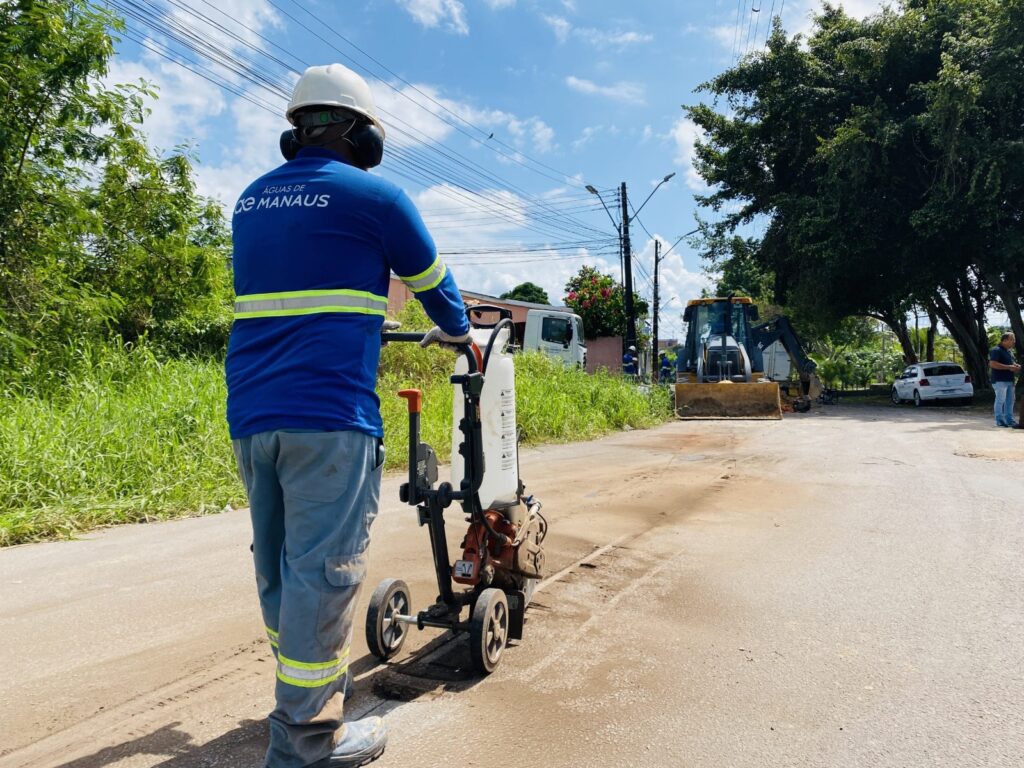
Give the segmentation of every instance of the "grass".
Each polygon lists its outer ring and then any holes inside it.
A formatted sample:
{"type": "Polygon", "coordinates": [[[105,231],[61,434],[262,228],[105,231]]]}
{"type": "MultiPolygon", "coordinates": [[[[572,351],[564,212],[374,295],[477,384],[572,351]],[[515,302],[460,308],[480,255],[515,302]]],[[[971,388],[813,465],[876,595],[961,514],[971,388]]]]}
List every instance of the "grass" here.
{"type": "Polygon", "coordinates": [[[160,362],[145,350],[112,351],[76,373],[64,377],[58,386],[48,382],[41,390],[7,393],[0,402],[0,545],[10,545],[38,539],[68,537],[80,531],[116,523],[137,522],[208,513],[242,501],[245,496],[238,482],[224,418],[224,389],[221,365],[212,361],[182,360],[160,362]]]}
{"type": "MultiPolygon", "coordinates": [[[[0,406],[0,546],[70,536],[100,526],[205,514],[245,503],[245,494],[238,480],[224,418],[225,394],[221,362],[210,359],[161,361],[144,348],[131,351],[117,348],[82,351],[68,374],[5,392],[0,406]]],[[[646,428],[671,416],[666,390],[644,394],[617,376],[589,376],[536,354],[516,358],[518,419],[527,443],[589,439],[623,427],[646,428]]],[[[389,469],[404,467],[407,448],[406,405],[394,393],[401,388],[415,385],[424,391],[423,437],[445,461],[450,453],[452,390],[447,378],[454,362],[451,353],[396,343],[384,350],[379,386],[389,469]]]]}

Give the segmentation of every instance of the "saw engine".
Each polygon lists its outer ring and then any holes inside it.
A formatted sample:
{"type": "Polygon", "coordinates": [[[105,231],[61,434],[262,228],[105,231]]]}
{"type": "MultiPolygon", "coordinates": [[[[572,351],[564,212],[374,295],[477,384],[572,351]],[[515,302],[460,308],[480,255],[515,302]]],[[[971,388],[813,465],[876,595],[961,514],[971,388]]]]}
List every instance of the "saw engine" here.
{"type": "Polygon", "coordinates": [[[540,511],[541,503],[530,498],[523,501],[527,509],[525,520],[518,524],[513,522],[510,515],[493,509],[487,510],[484,515],[491,529],[505,540],[493,537],[485,523],[473,520],[462,542],[463,556],[453,564],[452,577],[455,582],[468,585],[495,586],[502,588],[522,588],[525,578],[540,578],[544,564],[543,542],[548,530],[547,522],[540,511]]]}

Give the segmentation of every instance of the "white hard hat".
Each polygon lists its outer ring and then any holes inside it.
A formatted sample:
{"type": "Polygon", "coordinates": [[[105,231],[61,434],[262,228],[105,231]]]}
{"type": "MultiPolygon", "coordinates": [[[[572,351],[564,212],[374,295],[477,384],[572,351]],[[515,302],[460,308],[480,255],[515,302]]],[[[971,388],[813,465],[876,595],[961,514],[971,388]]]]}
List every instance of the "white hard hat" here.
{"type": "Polygon", "coordinates": [[[369,119],[384,135],[384,129],[376,115],[375,104],[369,86],[360,75],[341,64],[334,64],[308,67],[294,87],[285,115],[294,125],[293,114],[304,107],[328,107],[341,108],[361,115],[369,119]]]}

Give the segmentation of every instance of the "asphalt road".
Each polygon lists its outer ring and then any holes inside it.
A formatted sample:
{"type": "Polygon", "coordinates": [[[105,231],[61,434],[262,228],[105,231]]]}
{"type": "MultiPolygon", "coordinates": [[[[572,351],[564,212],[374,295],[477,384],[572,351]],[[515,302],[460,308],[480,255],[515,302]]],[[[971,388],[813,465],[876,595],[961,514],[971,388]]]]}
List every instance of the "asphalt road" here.
{"type": "MultiPolygon", "coordinates": [[[[530,611],[525,636],[486,680],[472,678],[464,645],[429,632],[415,633],[395,664],[374,666],[357,634],[353,715],[374,711],[387,717],[393,737],[378,766],[679,766],[689,768],[808,766],[1024,766],[1024,482],[1024,432],[992,429],[987,416],[957,408],[839,407],[777,422],[685,422],[588,443],[530,450],[523,455],[522,477],[543,502],[553,527],[547,549],[551,575],[530,611]]],[[[109,530],[74,541],[0,550],[0,625],[6,653],[0,684],[0,766],[137,767],[260,766],[274,673],[257,614],[246,514],[235,512],[206,518],[109,530]]],[[[425,531],[416,527],[413,511],[397,502],[398,476],[387,478],[371,551],[370,587],[385,576],[403,576],[420,604],[434,597],[425,531]]],[[[451,537],[457,540],[461,517],[452,514],[451,537]]]]}

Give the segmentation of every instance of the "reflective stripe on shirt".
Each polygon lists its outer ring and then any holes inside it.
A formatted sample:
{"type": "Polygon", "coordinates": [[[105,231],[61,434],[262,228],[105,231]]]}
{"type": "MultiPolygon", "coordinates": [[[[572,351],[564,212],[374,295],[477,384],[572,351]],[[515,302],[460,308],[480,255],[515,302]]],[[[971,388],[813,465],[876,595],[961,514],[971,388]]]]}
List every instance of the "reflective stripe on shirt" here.
{"type": "Polygon", "coordinates": [[[338,289],[334,290],[314,290],[276,293],[253,294],[235,297],[234,318],[239,319],[304,315],[326,313],[344,312],[385,316],[387,305],[387,297],[357,290],[338,289]]]}
{"type": "Polygon", "coordinates": [[[440,284],[446,273],[446,266],[438,256],[430,267],[422,272],[412,276],[399,276],[405,285],[416,294],[433,288],[440,284]]]}

